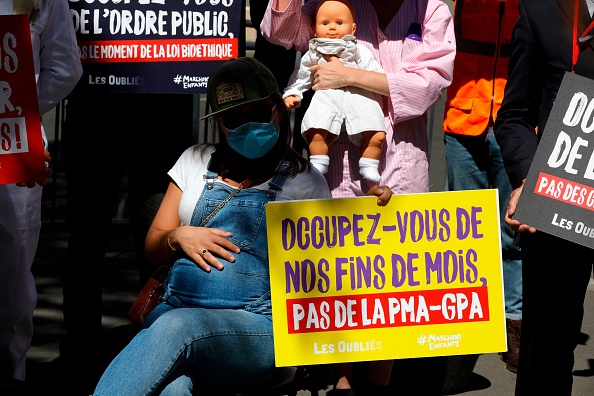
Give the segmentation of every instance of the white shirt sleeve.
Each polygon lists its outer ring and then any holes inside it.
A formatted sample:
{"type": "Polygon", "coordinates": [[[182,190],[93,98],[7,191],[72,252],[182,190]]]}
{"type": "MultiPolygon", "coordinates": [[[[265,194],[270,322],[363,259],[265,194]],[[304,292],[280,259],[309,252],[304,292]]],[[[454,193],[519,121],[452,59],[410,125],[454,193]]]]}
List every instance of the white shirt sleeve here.
{"type": "Polygon", "coordinates": [[[82,75],[82,67],[72,19],[67,0],[44,0],[38,17],[30,24],[33,53],[35,58],[35,69],[37,81],[40,115],[44,114],[52,109],[71,92],[82,75]]]}

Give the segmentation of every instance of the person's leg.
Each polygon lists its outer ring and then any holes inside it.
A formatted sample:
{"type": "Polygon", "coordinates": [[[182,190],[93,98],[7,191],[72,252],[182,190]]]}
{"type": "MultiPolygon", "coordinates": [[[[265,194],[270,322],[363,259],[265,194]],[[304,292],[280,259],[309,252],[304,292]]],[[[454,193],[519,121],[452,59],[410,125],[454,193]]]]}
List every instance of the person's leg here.
{"type": "MultiPolygon", "coordinates": [[[[195,373],[183,367],[180,367],[171,374],[164,383],[159,393],[159,396],[190,396],[194,395],[194,383],[195,373]]],[[[202,394],[201,392],[197,392],[198,394],[202,394]]]]}
{"type": "Polygon", "coordinates": [[[102,269],[106,246],[123,174],[122,154],[127,132],[113,122],[123,110],[114,95],[110,96],[77,97],[69,100],[66,109],[62,146],[67,184],[66,197],[67,222],[69,234],[67,256],[63,269],[63,308],[65,337],[60,346],[60,355],[64,363],[64,373],[69,379],[65,385],[73,392],[87,393],[94,386],[97,374],[97,355],[101,344],[102,328],[102,269]],[[111,117],[104,116],[111,112],[111,117]]]}
{"type": "Polygon", "coordinates": [[[352,388],[353,384],[353,363],[347,362],[345,363],[335,363],[331,365],[332,383],[333,389],[328,392],[328,396],[353,396],[356,394],[352,388]]]}
{"type": "Polygon", "coordinates": [[[382,360],[380,361],[374,361],[370,362],[370,370],[369,377],[370,383],[382,386],[389,384],[391,373],[393,366],[393,360],[382,360]]]}
{"type": "Polygon", "coordinates": [[[502,251],[506,318],[513,320],[522,320],[522,290],[521,257],[520,247],[514,243],[514,238],[515,234],[511,227],[505,223],[504,218],[512,191],[512,187],[506,172],[501,155],[500,148],[495,139],[493,132],[489,131],[488,138],[490,162],[491,184],[493,188],[497,188],[499,195],[500,218],[501,228],[501,239],[502,251]]]}
{"type": "Polygon", "coordinates": [[[148,328],[141,330],[110,364],[101,378],[95,391],[94,395],[124,396],[145,395],[167,386],[169,377],[180,367],[188,367],[199,373],[213,383],[226,385],[264,383],[274,377],[276,373],[271,319],[265,316],[241,310],[219,310],[195,308],[178,308],[166,312],[148,328]],[[150,360],[149,366],[143,363],[150,360]]]}
{"type": "Polygon", "coordinates": [[[490,188],[488,173],[488,154],[487,147],[484,140],[484,136],[471,137],[449,133],[445,133],[446,161],[446,168],[448,188],[449,191],[457,191],[490,188]]]}
{"type": "Polygon", "coordinates": [[[0,394],[5,391],[3,386],[24,388],[26,355],[33,337],[33,314],[37,299],[35,283],[31,270],[37,247],[40,229],[41,187],[37,186],[31,189],[14,185],[0,185],[0,206],[3,212],[0,218],[0,293],[0,394]]]}
{"type": "Polygon", "coordinates": [[[334,389],[350,389],[353,378],[353,363],[336,363],[332,365],[332,375],[333,379],[334,389]]]}
{"type": "Polygon", "coordinates": [[[506,172],[501,155],[500,148],[495,139],[492,129],[488,132],[487,141],[489,145],[490,169],[490,178],[492,187],[497,188],[499,193],[500,227],[502,254],[503,275],[505,306],[506,328],[508,349],[501,356],[506,363],[506,368],[515,373],[518,365],[522,319],[522,271],[521,254],[519,246],[514,243],[514,231],[505,222],[504,218],[512,191],[512,187],[506,172]]]}
{"type": "Polygon", "coordinates": [[[516,396],[548,394],[563,396],[572,394],[572,373],[574,361],[574,350],[578,343],[583,316],[583,306],[585,295],[592,273],[592,265],[594,258],[592,250],[548,234],[538,232],[534,234],[523,233],[520,240],[522,252],[523,286],[522,329],[520,355],[516,385],[516,396]]]}

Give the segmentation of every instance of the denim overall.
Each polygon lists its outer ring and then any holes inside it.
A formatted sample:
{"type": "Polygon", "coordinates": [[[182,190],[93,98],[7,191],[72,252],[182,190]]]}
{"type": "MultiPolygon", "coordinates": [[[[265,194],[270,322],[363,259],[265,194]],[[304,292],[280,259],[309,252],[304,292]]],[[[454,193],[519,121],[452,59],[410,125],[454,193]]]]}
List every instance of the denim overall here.
{"type": "MultiPolygon", "coordinates": [[[[199,373],[214,384],[248,384],[265,382],[277,375],[279,369],[275,366],[265,216],[265,204],[275,198],[282,188],[287,176],[277,174],[289,164],[281,161],[267,191],[251,188],[240,191],[228,201],[205,226],[228,230],[233,233],[232,241],[241,248],[235,263],[226,263],[224,270],[207,273],[187,258],[180,258],[174,264],[164,284],[165,291],[160,302],[147,317],[142,329],[108,366],[95,390],[95,396],[136,396],[154,394],[165,396],[189,395],[198,390],[200,383],[199,373]],[[151,361],[141,370],[129,370],[140,361],[151,361]]],[[[205,176],[206,185],[192,215],[191,225],[197,225],[235,189],[222,183],[215,183],[218,174],[209,171],[205,176]]]]}
{"type": "MultiPolygon", "coordinates": [[[[165,282],[163,299],[169,305],[177,308],[186,307],[196,307],[218,309],[243,309],[252,312],[271,316],[271,307],[265,208],[266,203],[275,199],[277,193],[281,191],[287,176],[277,173],[285,168],[288,164],[282,161],[270,183],[267,191],[254,188],[247,188],[234,195],[205,226],[230,231],[234,235],[229,239],[241,249],[234,263],[225,263],[225,268],[221,271],[214,269],[208,274],[188,258],[180,258],[174,263],[165,282]]],[[[209,170],[204,176],[206,184],[194,210],[190,225],[197,226],[236,188],[216,182],[218,174],[209,170]]]]}

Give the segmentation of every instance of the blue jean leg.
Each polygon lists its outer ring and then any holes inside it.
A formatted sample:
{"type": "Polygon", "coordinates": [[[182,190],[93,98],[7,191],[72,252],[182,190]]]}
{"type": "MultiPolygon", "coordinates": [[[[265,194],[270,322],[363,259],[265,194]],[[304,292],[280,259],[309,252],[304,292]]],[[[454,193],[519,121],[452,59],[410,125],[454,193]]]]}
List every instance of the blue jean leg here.
{"type": "Polygon", "coordinates": [[[520,248],[513,243],[514,231],[503,221],[512,190],[511,184],[505,170],[499,147],[495,139],[491,127],[486,135],[474,137],[445,133],[446,159],[448,186],[448,190],[453,191],[498,188],[500,217],[504,292],[506,319],[518,320],[522,318],[522,273],[520,248]]]}
{"type": "Polygon", "coordinates": [[[109,365],[95,389],[94,396],[138,396],[152,394],[187,394],[191,389],[180,390],[180,388],[199,387],[192,382],[197,378],[188,374],[188,369],[205,377],[212,383],[232,384],[249,384],[267,382],[277,373],[274,360],[272,323],[269,317],[241,310],[221,310],[194,308],[178,308],[163,312],[158,321],[154,321],[150,327],[142,329],[109,365]],[[139,367],[139,362],[147,362],[139,367]]]}

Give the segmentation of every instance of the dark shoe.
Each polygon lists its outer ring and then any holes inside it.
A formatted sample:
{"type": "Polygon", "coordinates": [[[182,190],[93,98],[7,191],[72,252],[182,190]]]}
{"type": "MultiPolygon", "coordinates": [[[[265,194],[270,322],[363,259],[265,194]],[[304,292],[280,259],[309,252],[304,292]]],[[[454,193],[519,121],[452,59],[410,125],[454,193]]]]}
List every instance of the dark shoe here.
{"type": "MultiPolygon", "coordinates": [[[[389,385],[379,385],[371,383],[369,383],[364,390],[363,394],[371,396],[388,396],[394,394],[394,393],[389,385]]],[[[357,389],[357,393],[359,394],[363,393],[358,390],[357,389]]]]}
{"type": "Polygon", "coordinates": [[[517,373],[519,357],[520,344],[521,330],[522,320],[514,320],[506,319],[506,327],[508,350],[501,354],[501,359],[506,363],[505,365],[506,369],[513,373],[517,373]]]}
{"type": "Polygon", "coordinates": [[[5,396],[26,396],[27,392],[26,386],[24,381],[17,380],[15,379],[5,381],[0,382],[0,395],[5,396]]]}

